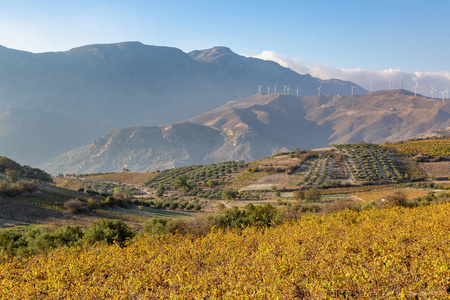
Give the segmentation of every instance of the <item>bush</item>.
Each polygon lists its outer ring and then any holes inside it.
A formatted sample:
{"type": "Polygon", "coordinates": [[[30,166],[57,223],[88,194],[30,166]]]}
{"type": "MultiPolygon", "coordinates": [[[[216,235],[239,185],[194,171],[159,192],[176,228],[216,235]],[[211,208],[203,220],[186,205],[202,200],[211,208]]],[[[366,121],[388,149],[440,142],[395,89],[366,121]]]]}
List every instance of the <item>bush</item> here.
{"type": "Polygon", "coordinates": [[[293,194],[293,198],[297,200],[303,200],[305,197],[305,192],[300,190],[296,190],[298,191],[294,191],[293,194]]]}
{"type": "Polygon", "coordinates": [[[387,205],[394,206],[400,206],[407,207],[409,206],[406,195],[404,192],[400,191],[396,191],[386,196],[384,200],[386,200],[383,202],[387,205]]]}
{"type": "Polygon", "coordinates": [[[320,201],[320,191],[314,188],[310,189],[305,192],[305,200],[309,202],[316,202],[320,201]]]}
{"type": "Polygon", "coordinates": [[[98,242],[110,244],[113,243],[119,243],[122,247],[128,239],[132,238],[134,234],[123,221],[119,220],[112,220],[100,219],[93,222],[87,229],[84,238],[87,242],[94,243],[98,242]]]}
{"type": "Polygon", "coordinates": [[[82,207],[82,204],[80,200],[76,199],[72,199],[64,203],[64,207],[68,209],[70,212],[75,213],[79,211],[82,207]]]}
{"type": "Polygon", "coordinates": [[[229,189],[228,190],[224,190],[222,193],[222,197],[225,199],[230,200],[236,199],[237,195],[237,192],[233,190],[229,189]]]}
{"type": "Polygon", "coordinates": [[[38,188],[37,184],[33,181],[19,181],[15,183],[11,184],[9,184],[5,181],[1,181],[3,182],[0,182],[0,196],[2,196],[13,197],[21,195],[25,193],[32,193],[38,190],[38,188]]]}
{"type": "Polygon", "coordinates": [[[166,227],[168,223],[170,220],[169,219],[157,218],[151,218],[146,222],[142,231],[142,232],[151,236],[158,235],[160,235],[166,233],[166,227]]]}
{"type": "Polygon", "coordinates": [[[18,181],[19,180],[20,172],[15,170],[10,169],[6,169],[6,177],[8,181],[13,182],[13,183],[18,181]]]}
{"type": "Polygon", "coordinates": [[[105,198],[104,203],[110,206],[112,206],[116,203],[116,199],[112,196],[109,196],[105,198]]]}

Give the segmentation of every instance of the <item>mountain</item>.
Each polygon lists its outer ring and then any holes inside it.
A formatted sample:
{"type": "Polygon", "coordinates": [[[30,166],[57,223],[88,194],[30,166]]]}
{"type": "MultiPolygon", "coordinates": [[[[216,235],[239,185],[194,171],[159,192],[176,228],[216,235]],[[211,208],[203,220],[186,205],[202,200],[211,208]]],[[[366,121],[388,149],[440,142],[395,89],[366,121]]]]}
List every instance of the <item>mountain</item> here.
{"type": "Polygon", "coordinates": [[[76,149],[39,166],[52,173],[82,173],[119,171],[124,167],[137,171],[163,169],[198,164],[205,164],[230,160],[253,160],[272,155],[280,151],[293,150],[297,147],[304,149],[322,147],[337,143],[397,141],[415,137],[450,126],[450,105],[441,101],[420,96],[415,97],[405,90],[379,91],[359,96],[349,96],[343,97],[335,95],[300,97],[278,94],[263,95],[259,94],[233,101],[200,116],[166,126],[153,126],[129,128],[112,131],[97,139],[90,145],[76,149]]]}
{"type": "MultiPolygon", "coordinates": [[[[277,85],[280,92],[283,84],[293,87],[300,86],[302,95],[312,95],[317,93],[316,88],[322,85],[322,93],[333,93],[348,94],[352,83],[340,81],[325,82],[307,75],[298,74],[273,62],[241,56],[224,47],[186,53],[176,48],[144,45],[138,42],[125,42],[114,44],[101,44],[85,46],[63,52],[31,53],[0,47],[0,112],[2,119],[0,126],[0,153],[29,164],[37,164],[69,150],[87,144],[97,137],[111,130],[135,126],[168,124],[188,119],[209,111],[231,100],[252,95],[257,91],[259,85],[263,85],[263,92],[267,91],[267,86],[277,85]],[[33,110],[32,122],[29,115],[13,114],[9,111],[33,110]],[[9,130],[16,127],[25,127],[30,130],[9,130]]],[[[354,91],[361,94],[367,92],[359,87],[354,91]]]]}
{"type": "Polygon", "coordinates": [[[277,94],[265,95],[257,94],[250,97],[233,101],[210,112],[186,121],[164,126],[155,126],[128,128],[112,131],[94,141],[91,145],[74,150],[40,166],[52,173],[84,173],[117,171],[125,167],[135,171],[163,169],[189,165],[211,163],[230,160],[251,160],[271,155],[277,152],[298,147],[322,146],[327,143],[327,138],[332,132],[328,126],[319,126],[314,122],[305,119],[307,113],[297,97],[277,94]]]}
{"type": "Polygon", "coordinates": [[[325,125],[333,127],[333,134],[329,136],[330,143],[349,143],[361,141],[379,143],[386,141],[395,141],[404,140],[437,131],[450,126],[450,104],[437,99],[433,99],[419,95],[415,96],[411,92],[403,90],[382,90],[363,95],[342,97],[339,101],[333,101],[326,97],[306,97],[302,100],[305,108],[308,112],[306,119],[315,122],[319,125],[325,125]]]}

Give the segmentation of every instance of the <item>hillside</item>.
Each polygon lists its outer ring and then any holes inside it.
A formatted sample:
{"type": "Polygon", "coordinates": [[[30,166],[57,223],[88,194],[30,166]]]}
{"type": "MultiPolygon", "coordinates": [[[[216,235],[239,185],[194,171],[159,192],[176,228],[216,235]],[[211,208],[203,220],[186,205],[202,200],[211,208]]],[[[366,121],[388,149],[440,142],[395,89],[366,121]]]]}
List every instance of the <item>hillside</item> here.
{"type": "Polygon", "coordinates": [[[303,147],[308,148],[326,145],[327,138],[332,132],[325,126],[318,126],[313,122],[305,120],[306,112],[297,97],[279,94],[263,95],[258,94],[251,97],[237,100],[216,109],[211,112],[186,121],[165,126],[140,127],[123,129],[110,132],[104,136],[95,140],[92,145],[85,147],[74,154],[68,153],[42,165],[43,168],[55,174],[60,173],[85,173],[117,171],[125,167],[134,171],[140,171],[161,169],[231,160],[253,160],[274,154],[279,151],[303,147]]]}
{"type": "Polygon", "coordinates": [[[359,96],[346,96],[332,95],[303,97],[299,98],[281,94],[260,95],[256,94],[250,97],[235,100],[197,117],[167,126],[141,127],[123,129],[111,132],[96,140],[90,145],[65,154],[42,165],[42,167],[52,173],[77,173],[118,171],[125,167],[137,171],[153,170],[183,166],[233,160],[251,161],[283,151],[292,150],[296,148],[309,149],[327,146],[333,144],[348,143],[364,141],[381,143],[385,141],[403,140],[450,126],[450,105],[437,100],[419,96],[415,97],[403,89],[390,91],[379,91],[359,96]]]}
{"type": "MultiPolygon", "coordinates": [[[[138,42],[123,42],[125,43],[88,45],[63,52],[41,53],[37,54],[0,47],[0,153],[28,164],[37,164],[77,147],[85,145],[104,133],[112,130],[134,126],[168,124],[191,118],[215,108],[231,100],[252,95],[257,91],[258,85],[280,85],[301,86],[303,95],[312,95],[316,93],[315,88],[323,82],[308,75],[300,75],[273,62],[239,56],[227,48],[221,47],[200,51],[205,55],[214,57],[213,53],[222,52],[221,57],[208,62],[175,48],[144,45],[138,42]]],[[[335,81],[324,85],[328,92],[346,94],[350,92],[350,82],[335,81]]],[[[357,87],[357,93],[365,93],[363,89],[357,87]]]]}
{"type": "Polygon", "coordinates": [[[306,97],[302,100],[308,113],[306,119],[316,122],[320,125],[330,125],[333,129],[333,133],[329,137],[330,142],[336,144],[340,143],[367,142],[382,143],[386,141],[396,141],[410,139],[433,131],[437,131],[450,125],[450,103],[443,103],[438,99],[433,99],[421,96],[414,97],[410,92],[403,90],[384,90],[357,96],[349,96],[343,97],[338,101],[332,101],[323,97],[306,97]]]}

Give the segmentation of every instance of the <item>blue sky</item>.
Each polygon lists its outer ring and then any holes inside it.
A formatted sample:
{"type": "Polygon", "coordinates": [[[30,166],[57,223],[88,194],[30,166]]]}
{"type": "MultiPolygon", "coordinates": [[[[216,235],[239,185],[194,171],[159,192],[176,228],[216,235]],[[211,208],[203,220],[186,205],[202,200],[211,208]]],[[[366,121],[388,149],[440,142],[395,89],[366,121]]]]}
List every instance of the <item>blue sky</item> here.
{"type": "Polygon", "coordinates": [[[324,65],[335,68],[381,70],[392,68],[406,71],[437,72],[450,70],[450,1],[361,0],[357,1],[344,0],[322,1],[318,0],[280,1],[233,1],[178,1],[174,0],[158,1],[92,1],[6,0],[1,2],[0,17],[0,45],[33,52],[60,51],[87,44],[127,41],[140,41],[145,44],[171,46],[187,51],[209,48],[218,45],[228,46],[237,54],[256,55],[264,51],[271,51],[306,65],[324,65]]]}

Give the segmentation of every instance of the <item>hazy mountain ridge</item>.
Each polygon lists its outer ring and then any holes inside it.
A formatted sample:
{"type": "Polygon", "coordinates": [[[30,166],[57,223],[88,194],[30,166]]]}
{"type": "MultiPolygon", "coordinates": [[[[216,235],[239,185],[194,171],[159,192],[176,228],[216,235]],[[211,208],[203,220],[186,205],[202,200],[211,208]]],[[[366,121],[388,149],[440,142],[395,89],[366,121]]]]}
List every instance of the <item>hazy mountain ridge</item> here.
{"type": "Polygon", "coordinates": [[[338,95],[316,96],[298,98],[293,96],[279,94],[263,95],[259,94],[233,101],[200,116],[167,126],[129,128],[111,132],[99,139],[76,156],[70,155],[40,166],[53,173],[62,172],[95,172],[118,171],[124,166],[136,171],[159,169],[232,160],[253,160],[268,156],[280,151],[293,150],[297,147],[304,149],[323,147],[332,144],[355,142],[378,142],[402,140],[415,137],[450,126],[450,105],[441,101],[420,96],[416,97],[402,90],[394,91],[379,91],[360,96],[352,96],[342,97],[338,95]]]}
{"type": "MultiPolygon", "coordinates": [[[[63,52],[32,53],[0,47],[0,112],[9,107],[33,109],[37,118],[43,120],[39,126],[50,127],[44,122],[49,112],[62,118],[61,124],[43,132],[35,130],[33,136],[24,132],[14,132],[15,143],[7,146],[6,136],[0,137],[0,153],[29,164],[36,164],[49,158],[47,148],[51,146],[53,156],[90,142],[97,137],[111,130],[134,126],[168,124],[188,119],[209,111],[231,100],[252,95],[257,91],[258,85],[264,85],[262,91],[266,94],[268,86],[278,85],[278,92],[282,91],[282,85],[291,85],[291,95],[298,84],[302,90],[302,95],[312,95],[317,93],[316,87],[321,86],[321,81],[308,75],[300,75],[273,62],[237,55],[227,48],[221,47],[187,53],[175,48],[144,45],[138,42],[88,45],[63,52]],[[65,122],[76,125],[70,135],[62,133],[57,127],[65,127],[65,122]],[[31,153],[20,154],[23,149],[28,149],[27,141],[31,138],[36,139],[31,153]],[[60,141],[49,145],[45,140],[48,134],[60,141]]],[[[350,93],[350,84],[338,81],[326,87],[321,91],[346,94],[350,93]]],[[[18,123],[27,124],[27,119],[6,119],[7,124],[18,123]]],[[[363,89],[359,88],[354,92],[365,93],[363,89]]],[[[7,132],[4,128],[0,125],[0,132],[7,132]]]]}

